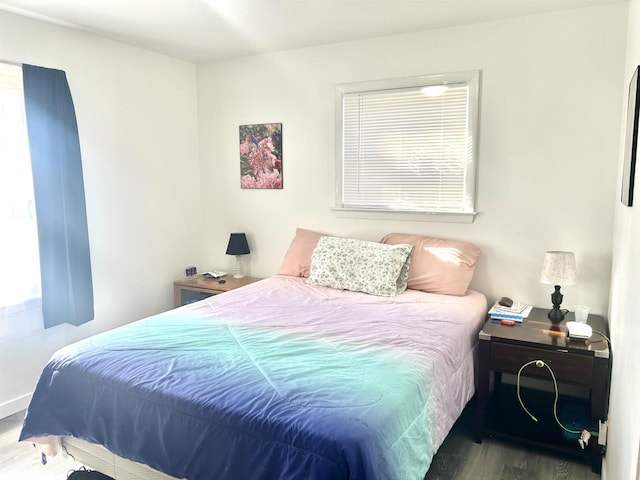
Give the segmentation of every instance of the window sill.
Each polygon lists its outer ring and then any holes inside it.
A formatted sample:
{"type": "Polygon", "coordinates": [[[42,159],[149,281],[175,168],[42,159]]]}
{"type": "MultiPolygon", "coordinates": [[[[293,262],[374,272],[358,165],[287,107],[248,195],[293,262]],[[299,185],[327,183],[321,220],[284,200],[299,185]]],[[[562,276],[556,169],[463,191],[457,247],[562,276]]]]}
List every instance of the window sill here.
{"type": "Polygon", "coordinates": [[[41,302],[41,296],[25,298],[22,303],[14,303],[10,305],[0,305],[0,345],[5,342],[15,342],[19,339],[43,330],[43,326],[41,302]]]}
{"type": "Polygon", "coordinates": [[[418,221],[427,222],[454,223],[458,223],[469,224],[473,222],[478,212],[461,213],[445,212],[422,212],[400,211],[387,211],[334,207],[331,209],[335,215],[340,218],[358,218],[363,219],[386,220],[418,221]]]}
{"type": "Polygon", "coordinates": [[[36,295],[38,296],[27,297],[18,302],[14,301],[6,304],[0,304],[0,316],[5,315],[10,315],[30,310],[38,309],[42,309],[42,299],[41,295],[36,295]]]}

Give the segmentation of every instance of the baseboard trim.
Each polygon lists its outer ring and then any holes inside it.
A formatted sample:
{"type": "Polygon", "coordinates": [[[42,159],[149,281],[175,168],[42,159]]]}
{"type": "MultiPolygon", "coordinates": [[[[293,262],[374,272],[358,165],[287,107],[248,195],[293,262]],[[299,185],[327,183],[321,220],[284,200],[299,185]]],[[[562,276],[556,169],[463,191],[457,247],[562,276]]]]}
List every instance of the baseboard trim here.
{"type": "Polygon", "coordinates": [[[32,395],[32,393],[28,393],[16,398],[0,404],[0,418],[5,418],[27,408],[32,395]]]}

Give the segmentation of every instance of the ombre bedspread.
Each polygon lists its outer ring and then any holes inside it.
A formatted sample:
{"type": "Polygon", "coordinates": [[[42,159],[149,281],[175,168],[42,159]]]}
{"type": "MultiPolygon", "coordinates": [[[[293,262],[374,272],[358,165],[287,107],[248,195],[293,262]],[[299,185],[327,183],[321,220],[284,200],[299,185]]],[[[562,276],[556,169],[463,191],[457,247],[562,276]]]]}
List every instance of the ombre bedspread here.
{"type": "Polygon", "coordinates": [[[485,297],[471,290],[463,298],[409,290],[396,297],[380,297],[308,285],[298,277],[277,276],[104,333],[60,349],[45,367],[29,407],[20,439],[32,441],[53,436],[73,436],[102,445],[119,456],[138,461],[175,477],[193,480],[230,479],[303,479],[307,480],[350,479],[422,479],[438,447],[474,392],[473,353],[487,308],[485,297]]]}

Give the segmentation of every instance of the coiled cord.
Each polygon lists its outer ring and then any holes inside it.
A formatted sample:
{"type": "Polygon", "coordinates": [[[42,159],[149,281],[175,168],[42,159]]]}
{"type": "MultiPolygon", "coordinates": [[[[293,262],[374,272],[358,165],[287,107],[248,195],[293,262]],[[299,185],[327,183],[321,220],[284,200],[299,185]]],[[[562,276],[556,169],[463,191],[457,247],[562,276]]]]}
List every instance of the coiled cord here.
{"type": "MultiPolygon", "coordinates": [[[[518,371],[516,384],[517,390],[517,396],[521,406],[526,413],[530,416],[533,421],[538,422],[537,418],[527,409],[522,400],[520,393],[520,379],[522,371],[527,367],[534,364],[539,368],[546,367],[550,374],[553,381],[555,397],[553,405],[553,412],[555,420],[561,428],[569,433],[581,435],[582,431],[572,430],[564,426],[560,421],[557,414],[557,406],[559,395],[557,381],[555,376],[550,366],[540,359],[532,360],[524,364],[518,371]]],[[[592,436],[597,436],[597,432],[589,432],[592,436]]]]}

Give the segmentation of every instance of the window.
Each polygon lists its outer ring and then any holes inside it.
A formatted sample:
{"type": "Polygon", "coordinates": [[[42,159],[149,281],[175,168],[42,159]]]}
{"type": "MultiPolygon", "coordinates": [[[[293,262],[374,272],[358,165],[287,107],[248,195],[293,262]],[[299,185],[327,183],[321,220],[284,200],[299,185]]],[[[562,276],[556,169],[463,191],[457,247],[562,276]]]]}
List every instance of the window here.
{"type": "Polygon", "coordinates": [[[28,323],[41,322],[40,313],[40,278],[38,244],[34,199],[33,183],[27,137],[21,67],[0,63],[0,233],[0,316],[0,337],[9,330],[8,325],[13,324],[12,331],[28,329],[28,323]]]}
{"type": "Polygon", "coordinates": [[[414,218],[432,218],[436,215],[448,215],[454,220],[471,221],[475,213],[475,183],[479,71],[343,85],[338,87],[338,118],[335,210],[341,212],[380,213],[408,214],[414,218]]]}
{"type": "Polygon", "coordinates": [[[38,309],[42,325],[47,328],[64,323],[79,325],[94,318],[93,290],[81,154],[74,106],[65,71],[26,64],[16,66],[0,63],[0,233],[0,338],[4,332],[2,326],[22,321],[8,322],[6,318],[38,309]]]}

